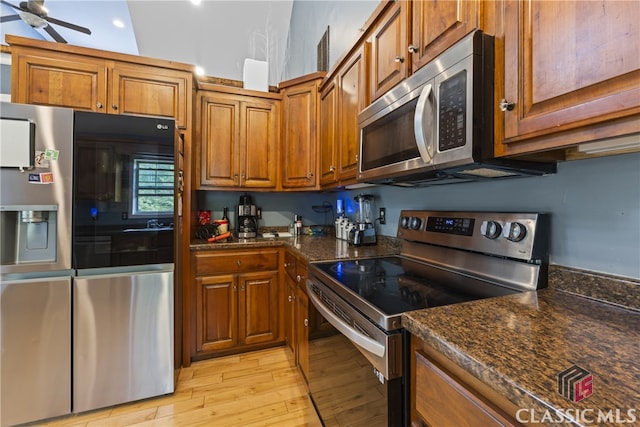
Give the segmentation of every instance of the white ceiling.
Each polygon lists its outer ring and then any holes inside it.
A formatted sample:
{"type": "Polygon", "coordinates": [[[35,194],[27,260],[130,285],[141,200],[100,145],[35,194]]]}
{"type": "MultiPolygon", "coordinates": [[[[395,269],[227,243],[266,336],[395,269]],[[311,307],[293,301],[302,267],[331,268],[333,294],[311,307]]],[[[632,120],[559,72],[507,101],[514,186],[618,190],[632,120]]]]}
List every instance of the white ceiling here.
{"type": "MultiPolygon", "coordinates": [[[[51,25],[69,44],[181,62],[202,66],[206,75],[237,80],[243,80],[243,67],[245,58],[269,61],[269,84],[275,84],[281,80],[286,60],[286,47],[293,0],[252,1],[204,0],[197,6],[186,0],[44,0],[50,17],[90,28],[93,34],[88,35],[56,25],[51,25]],[[111,22],[117,18],[125,24],[124,28],[116,28],[111,22]]],[[[52,41],[51,37],[41,29],[34,29],[22,21],[4,22],[0,27],[1,41],[5,44],[5,33],[52,41]]],[[[0,3],[0,12],[2,16],[14,14],[14,9],[0,3]]],[[[21,0],[6,0],[17,6],[21,0]]]]}

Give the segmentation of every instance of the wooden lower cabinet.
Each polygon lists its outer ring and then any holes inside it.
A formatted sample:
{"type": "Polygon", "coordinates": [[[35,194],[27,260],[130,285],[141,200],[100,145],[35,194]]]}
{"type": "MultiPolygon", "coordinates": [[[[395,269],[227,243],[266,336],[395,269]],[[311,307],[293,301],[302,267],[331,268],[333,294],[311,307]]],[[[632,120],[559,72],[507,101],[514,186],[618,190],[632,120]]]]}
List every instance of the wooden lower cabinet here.
{"type": "Polygon", "coordinates": [[[440,363],[443,359],[437,361],[425,353],[426,346],[418,339],[412,336],[411,384],[411,426],[446,427],[473,427],[477,426],[490,427],[510,427],[522,425],[509,415],[512,408],[505,410],[492,399],[498,399],[493,391],[479,390],[462,381],[440,363]]]}
{"type": "Polygon", "coordinates": [[[244,351],[282,342],[282,326],[280,320],[280,279],[278,268],[279,251],[275,250],[241,251],[234,252],[222,251],[218,253],[199,253],[194,255],[195,277],[195,346],[193,356],[198,357],[207,355],[228,354],[237,351],[244,351]],[[214,270],[221,274],[213,274],[214,270]]]}

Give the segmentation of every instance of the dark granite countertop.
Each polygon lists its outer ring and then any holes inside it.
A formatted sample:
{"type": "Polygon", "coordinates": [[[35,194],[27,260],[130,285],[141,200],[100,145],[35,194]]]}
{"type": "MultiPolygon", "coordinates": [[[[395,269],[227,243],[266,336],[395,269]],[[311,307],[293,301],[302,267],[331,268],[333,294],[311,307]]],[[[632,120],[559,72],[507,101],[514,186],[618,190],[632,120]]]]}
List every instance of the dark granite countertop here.
{"type": "MultiPolygon", "coordinates": [[[[436,350],[505,397],[518,407],[533,411],[537,420],[541,420],[547,410],[553,418],[542,424],[556,424],[557,417],[555,410],[570,410],[576,425],[606,425],[614,422],[589,422],[597,419],[599,409],[605,414],[612,411],[614,421],[618,410],[618,420],[640,422],[640,312],[587,298],[557,289],[545,289],[524,293],[409,312],[403,315],[403,326],[436,350]],[[576,364],[593,375],[593,394],[578,403],[566,399],[558,391],[558,374],[576,364]],[[579,419],[575,419],[576,409],[581,410],[579,419]]],[[[526,412],[523,419],[532,419],[531,412],[526,412]]]]}
{"type": "Polygon", "coordinates": [[[315,236],[303,235],[296,238],[257,238],[240,240],[236,239],[230,242],[220,242],[208,243],[202,240],[193,240],[190,247],[192,251],[208,250],[257,249],[264,247],[279,247],[283,246],[294,250],[297,255],[309,262],[356,258],[366,258],[396,254],[399,252],[399,246],[396,239],[385,236],[378,236],[377,245],[355,247],[348,245],[346,241],[338,240],[333,236],[315,236]]]}

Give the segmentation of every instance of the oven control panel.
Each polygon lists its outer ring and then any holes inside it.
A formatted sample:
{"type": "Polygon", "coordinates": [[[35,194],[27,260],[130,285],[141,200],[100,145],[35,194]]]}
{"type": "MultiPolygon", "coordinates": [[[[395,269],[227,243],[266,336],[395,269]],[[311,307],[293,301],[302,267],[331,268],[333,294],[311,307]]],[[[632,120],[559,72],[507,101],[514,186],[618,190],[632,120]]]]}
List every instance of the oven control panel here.
{"type": "Polygon", "coordinates": [[[418,211],[406,210],[401,212],[398,228],[397,237],[407,241],[438,245],[535,262],[548,257],[549,221],[548,215],[537,213],[471,212],[418,211]]]}

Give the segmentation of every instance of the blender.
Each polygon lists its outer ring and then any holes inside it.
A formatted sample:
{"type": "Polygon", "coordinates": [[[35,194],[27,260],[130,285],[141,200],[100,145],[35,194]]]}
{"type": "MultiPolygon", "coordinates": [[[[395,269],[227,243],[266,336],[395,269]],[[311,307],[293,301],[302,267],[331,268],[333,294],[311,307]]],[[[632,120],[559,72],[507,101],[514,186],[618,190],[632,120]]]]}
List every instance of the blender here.
{"type": "Polygon", "coordinates": [[[355,246],[368,245],[372,245],[376,244],[376,234],[374,222],[374,196],[372,195],[361,194],[354,197],[356,204],[356,221],[354,227],[349,231],[348,242],[355,246]]]}

